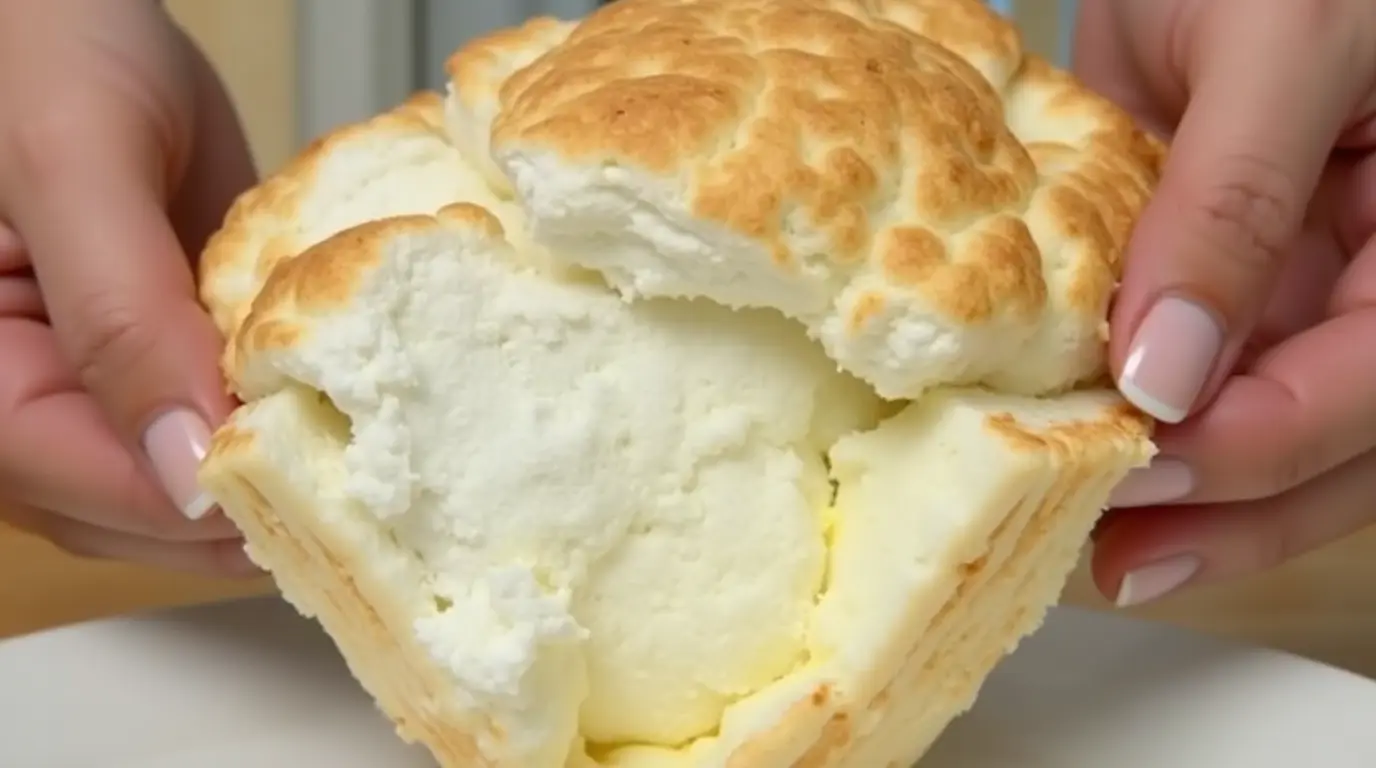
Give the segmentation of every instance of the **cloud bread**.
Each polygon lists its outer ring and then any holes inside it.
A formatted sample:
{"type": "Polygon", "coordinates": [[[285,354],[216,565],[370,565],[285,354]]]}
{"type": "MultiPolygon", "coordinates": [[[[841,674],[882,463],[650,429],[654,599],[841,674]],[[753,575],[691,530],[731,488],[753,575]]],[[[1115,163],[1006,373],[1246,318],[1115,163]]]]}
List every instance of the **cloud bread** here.
{"type": "MultiPolygon", "coordinates": [[[[702,297],[730,306],[775,308],[802,322],[833,358],[889,399],[911,398],[938,384],[983,384],[1021,394],[1055,393],[1103,375],[1104,318],[1130,224],[1158,175],[1162,148],[1135,128],[1127,116],[1024,50],[1013,27],[978,0],[622,0],[594,14],[501,84],[490,126],[490,153],[524,205],[535,238],[563,260],[599,271],[625,296],[702,297]]],[[[468,69],[463,51],[450,64],[454,101],[461,101],[468,69]]]]}
{"type": "MultiPolygon", "coordinates": [[[[841,438],[829,452],[838,489],[834,505],[811,510],[795,502],[812,494],[757,486],[780,479],[779,472],[723,479],[716,489],[702,488],[703,515],[680,518],[672,505],[654,505],[656,521],[621,529],[622,539],[608,546],[589,578],[563,594],[540,580],[521,583],[521,556],[492,560],[486,578],[454,580],[472,567],[441,549],[462,539],[433,528],[421,500],[400,513],[371,498],[352,463],[382,436],[358,428],[321,394],[318,385],[284,377],[260,391],[217,433],[203,473],[205,485],[246,534],[254,560],[271,570],[285,595],[307,615],[317,617],[336,641],[360,681],[397,724],[401,736],[425,742],[443,766],[625,766],[627,768],[806,765],[866,768],[915,760],[954,716],[967,708],[995,663],[1041,621],[1045,607],[1055,601],[1110,487],[1150,455],[1145,422],[1109,392],[1076,392],[1054,401],[941,389],[870,431],[841,438]],[[721,705],[715,726],[702,729],[699,712],[666,712],[663,721],[640,722],[636,710],[585,709],[601,686],[676,679],[674,667],[686,656],[722,662],[721,676],[751,651],[750,640],[782,639],[779,661],[792,658],[754,692],[745,691],[721,705]],[[698,725],[699,736],[659,745],[642,740],[591,742],[586,734],[698,725]],[[740,507],[719,501],[729,481],[758,494],[740,507]]],[[[476,488],[471,514],[488,513],[497,522],[512,509],[481,507],[493,495],[480,472],[456,461],[452,493],[476,488]]],[[[537,547],[562,537],[539,527],[514,546],[537,547]]],[[[450,405],[511,410],[497,398],[468,402],[455,391],[450,405]]],[[[622,491],[611,465],[586,475],[622,491]]],[[[500,557],[497,541],[477,544],[470,557],[500,557]]],[[[552,503],[543,509],[548,525],[559,526],[565,511],[552,503]]],[[[272,367],[281,371],[308,356],[285,353],[272,367]]],[[[519,473],[531,482],[547,482],[534,467],[519,473]]],[[[627,703],[656,703],[654,696],[623,695],[627,703]]],[[[438,444],[413,443],[412,459],[438,444]]],[[[549,493],[578,490],[555,484],[549,493]]]]}
{"type": "MultiPolygon", "coordinates": [[[[244,404],[216,434],[200,478],[245,535],[250,553],[302,612],[318,619],[404,739],[422,741],[445,768],[872,768],[916,761],[951,719],[971,705],[985,676],[1054,603],[1113,485],[1151,457],[1150,421],[1089,379],[1103,366],[1099,332],[1120,246],[1155,171],[1140,153],[1156,151],[1113,113],[1046,66],[1020,57],[1017,36],[966,3],[773,1],[773,12],[750,0],[682,2],[649,14],[653,0],[621,0],[577,25],[542,20],[477,41],[449,62],[455,85],[443,116],[433,94],[328,138],[237,203],[202,272],[202,293],[226,333],[225,376],[244,404]],[[765,234],[742,235],[693,200],[712,164],[646,170],[603,150],[626,137],[696,146],[712,98],[671,120],[632,108],[657,101],[651,88],[625,103],[628,125],[586,124],[588,155],[571,150],[575,81],[592,84],[585,106],[636,81],[618,58],[597,59],[599,44],[638,58],[639,36],[689,48],[675,67],[701,56],[759,86],[759,68],[737,67],[741,40],[695,37],[694,28],[768,30],[782,19],[799,35],[852,33],[880,57],[888,89],[926,78],[927,101],[949,106],[996,81],[1030,77],[1046,84],[1001,101],[1006,114],[1061,115],[1018,137],[972,119],[959,134],[912,124],[899,138],[921,137],[951,188],[963,191],[974,166],[939,157],[980,149],[981,173],[1032,174],[1022,211],[999,195],[937,203],[966,211],[969,243],[1021,227],[1032,250],[1005,249],[1030,264],[1054,252],[1061,271],[1016,283],[1043,298],[1020,309],[993,262],[962,252],[945,284],[983,292],[987,317],[893,346],[886,382],[850,363],[808,317],[780,305],[733,300],[727,274],[778,298],[815,293],[784,260],[749,266],[765,234]],[[719,292],[628,289],[632,271],[661,269],[719,292]],[[652,201],[619,176],[582,187],[594,159],[660,189],[652,201]],[[625,246],[641,224],[659,234],[673,216],[676,238],[625,246]],[[1043,351],[1006,367],[992,350],[1024,354],[1004,337],[1043,351]],[[522,177],[517,156],[548,159],[544,177],[522,177]],[[589,201],[605,193],[624,200],[619,219],[589,201]],[[1041,196],[1077,216],[1031,216],[1041,196]],[[582,238],[598,229],[607,260],[597,263],[582,238]],[[1083,327],[1064,319],[1093,305],[1099,316],[1083,327]],[[522,100],[547,92],[546,118],[522,100]],[[682,271],[694,247],[705,273],[682,271]],[[592,44],[605,29],[639,29],[592,44]]],[[[927,283],[884,294],[884,304],[946,323],[927,283]]],[[[899,202],[866,202],[862,224],[871,240],[898,218],[899,202]]],[[[912,187],[929,170],[911,158],[872,166],[912,187]]],[[[838,245],[827,280],[869,280],[838,245]]],[[[848,122],[845,129],[884,145],[885,124],[848,122]]],[[[786,235],[821,244],[820,226],[798,218],[786,235]]],[[[751,184],[768,186],[796,167],[764,164],[751,184]]],[[[659,79],[664,94],[692,96],[685,78],[659,79]]],[[[638,59],[645,73],[664,64],[658,53],[638,59]]]]}

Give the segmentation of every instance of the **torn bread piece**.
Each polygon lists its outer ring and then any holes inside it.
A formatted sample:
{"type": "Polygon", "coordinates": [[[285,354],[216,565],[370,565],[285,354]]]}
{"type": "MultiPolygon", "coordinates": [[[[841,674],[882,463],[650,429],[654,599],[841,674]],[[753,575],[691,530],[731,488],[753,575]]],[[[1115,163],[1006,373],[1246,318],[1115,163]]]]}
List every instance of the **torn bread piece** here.
{"type": "MultiPolygon", "coordinates": [[[[774,308],[801,322],[840,365],[873,385],[886,399],[913,398],[940,384],[984,385],[1019,394],[1049,394],[1097,380],[1104,372],[1104,319],[1125,239],[1159,172],[1162,148],[1135,127],[1128,115],[1022,49],[1015,29],[979,0],[739,0],[621,0],[587,18],[560,42],[529,35],[525,42],[546,51],[503,81],[490,123],[490,156],[524,205],[534,237],[560,259],[600,272],[625,296],[706,298],[729,306],[774,308]]],[[[468,52],[451,59],[451,103],[462,102],[473,68],[468,52]]]]}
{"type": "MultiPolygon", "coordinates": [[[[275,266],[341,230],[381,217],[411,214],[431,214],[451,203],[470,202],[481,205],[499,217],[513,221],[520,216],[517,207],[498,198],[478,172],[454,150],[444,129],[444,101],[436,92],[421,92],[392,110],[363,122],[346,125],[314,141],[286,166],[235,200],[221,228],[212,236],[200,260],[200,294],[222,335],[232,336],[247,313],[253,299],[275,266]]],[[[524,232],[524,224],[512,227],[514,232],[524,232]]]]}
{"type": "Polygon", "coordinates": [[[423,740],[446,766],[792,766],[807,755],[832,755],[818,765],[873,765],[847,754],[915,755],[970,701],[985,674],[1055,599],[1112,485],[1151,454],[1145,422],[1110,392],[1079,392],[1043,400],[972,390],[937,390],[898,413],[844,373],[777,313],[680,302],[626,302],[599,286],[554,280],[520,263],[492,215],[460,204],[431,217],[389,218],[344,231],[276,269],[236,338],[234,381],[246,405],[218,432],[202,476],[207,489],[247,534],[251,553],[304,612],[322,620],[359,678],[408,737],[423,740]]]}
{"type": "MultiPolygon", "coordinates": [[[[589,43],[602,28],[629,30],[603,47],[640,57],[636,34],[679,46],[676,66],[702,56],[728,71],[794,47],[800,61],[833,56],[829,71],[851,72],[845,52],[905,44],[909,59],[876,59],[892,90],[917,81],[937,96],[954,86],[1039,71],[1004,22],[966,2],[806,0],[621,0],[576,25],[541,21],[479,41],[450,61],[458,83],[443,122],[427,109],[432,156],[418,164],[380,162],[374,183],[399,195],[416,178],[462,177],[464,196],[404,211],[381,201],[346,224],[301,231],[275,256],[263,239],[227,239],[201,280],[208,305],[231,308],[224,373],[244,404],[217,433],[200,477],[291,602],[323,625],[403,738],[424,743],[445,768],[868,768],[911,764],[974,699],[986,674],[1054,604],[1113,486],[1153,454],[1148,420],[1094,380],[1104,367],[1103,312],[1119,271],[1119,248],[1155,173],[1151,142],[1131,132],[1093,147],[979,128],[921,133],[930,160],[953,147],[1021,152],[1057,200],[1089,201],[1070,218],[1006,216],[1036,246],[1017,258],[1057,251],[1077,266],[1044,281],[1038,312],[1007,314],[1000,273],[966,263],[952,282],[999,310],[932,337],[910,336],[906,353],[866,372],[789,307],[724,297],[753,248],[772,249],[770,232],[736,233],[699,253],[708,267],[692,292],[628,290],[625,274],[558,232],[577,217],[548,215],[560,191],[614,251],[632,226],[662,214],[642,199],[626,196],[625,218],[604,219],[585,201],[613,187],[564,186],[573,154],[554,149],[546,180],[515,173],[510,152],[538,152],[531,82],[591,104],[639,75],[589,43]],[[1087,171],[1093,152],[1132,170],[1125,188],[1087,171]],[[974,349],[985,342],[1024,356],[1025,369],[990,359],[981,375],[974,349]],[[488,121],[489,168],[472,139],[441,137],[488,121]],[[1070,306],[1099,308],[1093,323],[1047,321],[1070,306]],[[579,45],[603,65],[548,64],[579,45]],[[752,39],[780,26],[794,23],[793,38],[752,39]],[[867,45],[833,48],[838,28],[867,45]],[[465,97],[461,72],[484,84],[465,97]],[[722,37],[700,36],[706,18],[722,37]]],[[[623,104],[626,124],[585,123],[589,144],[629,132],[689,151],[695,123],[636,111],[639,98],[661,104],[686,77],[670,73],[623,104]]],[[[1066,80],[1071,97],[1025,92],[1004,101],[1007,114],[1098,104],[1066,80]]],[[[678,245],[718,222],[671,184],[658,204],[689,211],[678,245]]],[[[254,207],[256,219],[290,230],[304,209],[290,198],[254,207]]],[[[686,263],[668,241],[636,257],[641,265],[686,263]]],[[[912,157],[883,171],[909,185],[926,173],[912,157]]],[[[756,184],[778,184],[794,165],[759,166],[756,184]]],[[[1005,205],[988,196],[965,204],[974,218],[1005,205]]],[[[799,133],[791,152],[810,159],[821,145],[799,133]]],[[[352,153],[345,141],[314,159],[327,165],[352,153]]],[[[863,221],[870,239],[901,206],[863,221]]],[[[912,310],[929,294],[915,288],[893,300],[912,310]]],[[[550,98],[549,125],[575,122],[550,98]]],[[[847,123],[857,145],[869,135],[863,123],[847,123]]],[[[685,164],[675,184],[708,172],[685,164]]]]}

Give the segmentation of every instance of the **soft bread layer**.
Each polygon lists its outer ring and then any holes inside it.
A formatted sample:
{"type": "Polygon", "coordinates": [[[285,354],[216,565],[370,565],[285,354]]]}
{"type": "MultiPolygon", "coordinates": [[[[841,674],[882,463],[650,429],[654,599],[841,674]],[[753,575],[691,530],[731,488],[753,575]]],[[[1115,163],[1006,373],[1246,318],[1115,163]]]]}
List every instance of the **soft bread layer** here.
{"type": "MultiPolygon", "coordinates": [[[[343,230],[380,217],[432,213],[451,203],[468,202],[482,206],[508,224],[521,220],[516,205],[498,198],[477,170],[454,149],[443,130],[444,103],[438,94],[426,92],[369,121],[348,125],[316,140],[287,166],[236,200],[220,230],[211,239],[201,259],[200,294],[222,334],[232,338],[270,272],[280,263],[343,230]]],[[[515,237],[525,230],[523,224],[509,227],[515,237]]]]}
{"type": "MultiPolygon", "coordinates": [[[[809,660],[726,708],[719,732],[676,749],[588,744],[570,732],[566,711],[600,681],[587,677],[578,642],[545,646],[516,694],[538,692],[537,707],[512,710],[479,703],[414,631],[436,614],[433,570],[371,513],[340,493],[349,425],[315,391],[291,386],[242,408],[217,435],[202,476],[206,485],[246,534],[255,560],[273,572],[285,595],[307,615],[316,616],[339,644],[354,673],[408,739],[421,739],[445,766],[532,768],[571,766],[667,768],[903,765],[920,755],[950,719],[968,707],[990,667],[1041,621],[1046,607],[1054,601],[1110,489],[1130,467],[1143,465],[1151,453],[1143,424],[1110,392],[1073,393],[1056,404],[957,390],[937,392],[868,433],[844,439],[832,452],[840,488],[826,560],[830,577],[808,625],[809,660]],[[978,481],[955,485],[945,478],[970,474],[977,467],[978,481]],[[886,492],[899,477],[905,493],[886,492]]],[[[716,585],[723,599],[752,586],[749,580],[716,585]]]]}
{"type": "Polygon", "coordinates": [[[1129,230],[1158,175],[1162,148],[1134,127],[1130,117],[1023,50],[1014,28],[979,0],[620,0],[558,35],[543,21],[459,51],[451,61],[451,112],[466,116],[450,126],[457,137],[488,136],[485,147],[529,214],[533,236],[561,260],[599,271],[626,296],[701,297],[730,306],[774,308],[802,322],[832,358],[889,398],[911,398],[938,384],[984,384],[1009,393],[1046,394],[1096,379],[1104,373],[1104,318],[1129,230]],[[493,88],[493,50],[532,62],[493,88]],[[474,81],[483,95],[481,110],[467,106],[474,81]]]}
{"type": "Polygon", "coordinates": [[[429,217],[384,220],[345,231],[277,268],[237,336],[237,394],[251,402],[296,385],[322,392],[349,420],[352,437],[328,460],[339,467],[325,491],[354,505],[425,563],[432,606],[413,629],[464,690],[512,731],[529,730],[530,712],[542,723],[558,720],[565,731],[541,736],[566,745],[576,729],[595,741],[678,744],[712,731],[730,701],[766,686],[806,658],[809,616],[826,572],[825,519],[831,493],[824,453],[842,434],[877,423],[884,405],[775,313],[680,302],[628,304],[600,285],[558,281],[522,265],[495,220],[477,207],[459,204],[429,217]],[[577,645],[566,666],[584,666],[594,685],[556,692],[527,682],[541,658],[577,645]]]}
{"type": "MultiPolygon", "coordinates": [[[[1150,454],[1144,425],[1111,393],[1090,391],[1042,401],[971,390],[937,390],[879,424],[883,406],[777,315],[671,303],[626,303],[598,285],[553,279],[520,262],[495,218],[473,205],[455,205],[434,216],[385,219],[342,232],[275,269],[235,339],[238,393],[249,403],[218,436],[202,474],[207,488],[248,532],[279,516],[295,544],[248,534],[254,557],[275,573],[301,574],[300,541],[334,542],[318,568],[338,561],[378,618],[384,640],[340,641],[360,678],[401,722],[424,721],[416,706],[439,708],[434,728],[458,728],[463,735],[425,736],[436,751],[476,749],[490,765],[556,768],[579,756],[606,766],[724,766],[750,755],[749,765],[790,765],[821,748],[838,760],[881,724],[887,699],[922,698],[929,724],[961,712],[990,665],[1021,635],[998,631],[1033,626],[1052,597],[1045,588],[1003,613],[975,618],[975,629],[1001,635],[979,658],[955,661],[966,684],[938,704],[922,675],[901,695],[892,688],[916,654],[941,652],[941,616],[966,610],[964,598],[1018,549],[1047,538],[1082,542],[1113,483],[1150,454]],[[403,684],[358,670],[398,664],[355,654],[408,646],[427,660],[404,687],[446,700],[388,704],[386,688],[403,684]]],[[[295,603],[322,620],[338,584],[283,585],[295,603]]],[[[918,750],[905,730],[878,751],[918,750]]],[[[1065,577],[1044,559],[1037,572],[1049,588],[1065,577]]],[[[356,629],[325,624],[335,637],[356,629]]]]}

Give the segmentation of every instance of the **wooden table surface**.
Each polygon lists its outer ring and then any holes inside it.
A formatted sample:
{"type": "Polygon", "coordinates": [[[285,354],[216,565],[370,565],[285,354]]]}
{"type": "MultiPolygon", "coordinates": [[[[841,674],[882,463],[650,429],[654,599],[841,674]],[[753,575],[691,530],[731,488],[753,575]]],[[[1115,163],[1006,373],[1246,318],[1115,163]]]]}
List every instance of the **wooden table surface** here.
{"type": "MultiPolygon", "coordinates": [[[[1272,573],[1242,583],[1188,593],[1139,610],[1135,614],[1250,642],[1289,650],[1376,678],[1376,529],[1295,562],[1272,573]]],[[[264,580],[249,582],[222,582],[154,571],[129,565],[77,560],[40,541],[0,525],[0,637],[117,614],[271,592],[271,585],[264,580]]],[[[1067,603],[1088,607],[1106,609],[1081,572],[1068,589],[1067,603]]]]}

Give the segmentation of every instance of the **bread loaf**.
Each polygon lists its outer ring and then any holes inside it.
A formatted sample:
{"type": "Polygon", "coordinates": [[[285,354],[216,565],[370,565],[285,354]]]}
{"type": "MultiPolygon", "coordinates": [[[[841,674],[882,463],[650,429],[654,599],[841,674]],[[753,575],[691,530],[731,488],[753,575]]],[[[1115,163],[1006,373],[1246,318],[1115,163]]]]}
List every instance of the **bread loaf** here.
{"type": "Polygon", "coordinates": [[[1162,149],[1113,107],[1024,50],[1014,29],[975,0],[620,0],[575,23],[542,19],[474,41],[450,59],[450,94],[422,94],[391,112],[327,136],[236,204],[202,260],[202,296],[226,338],[224,374],[243,405],[217,433],[200,477],[290,602],[320,622],[404,739],[423,742],[446,768],[870,768],[911,764],[976,697],[982,680],[1054,604],[1114,484],[1153,455],[1149,421],[1105,384],[1105,319],[1128,232],[1158,175],[1162,149]]]}

